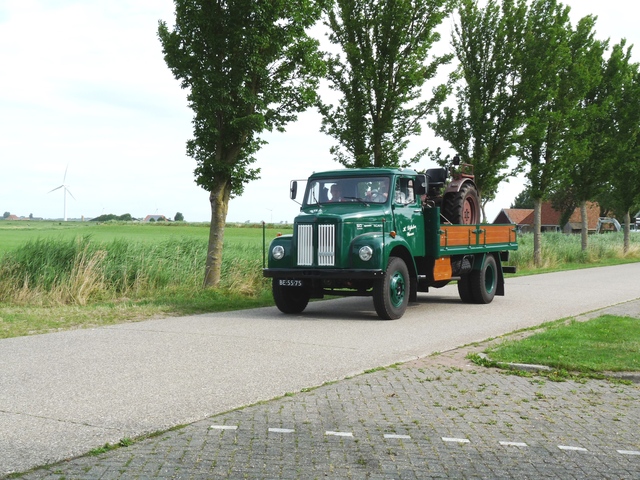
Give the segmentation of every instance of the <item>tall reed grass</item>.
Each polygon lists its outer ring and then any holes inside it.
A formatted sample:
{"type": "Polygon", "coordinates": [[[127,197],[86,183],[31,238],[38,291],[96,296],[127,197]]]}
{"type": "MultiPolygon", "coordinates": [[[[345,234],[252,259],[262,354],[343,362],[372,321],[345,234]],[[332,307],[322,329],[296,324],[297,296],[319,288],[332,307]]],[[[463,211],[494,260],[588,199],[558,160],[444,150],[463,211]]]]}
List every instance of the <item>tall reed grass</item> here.
{"type": "MultiPolygon", "coordinates": [[[[583,252],[581,248],[581,240],[580,235],[569,235],[561,233],[546,233],[542,234],[541,249],[542,264],[539,269],[558,269],[570,264],[588,264],[614,262],[621,260],[627,260],[640,259],[640,234],[631,234],[630,247],[627,253],[623,253],[623,232],[592,235],[588,236],[588,249],[583,252]]],[[[533,233],[518,235],[518,251],[511,252],[509,265],[515,265],[519,271],[536,270],[533,260],[533,233]]]]}
{"type": "MultiPolygon", "coordinates": [[[[207,243],[201,239],[185,238],[165,240],[155,244],[117,240],[105,243],[92,241],[91,236],[81,236],[71,240],[64,240],[45,238],[31,241],[4,255],[0,261],[0,301],[29,305],[70,304],[84,305],[91,302],[129,298],[153,297],[171,292],[202,288],[207,243]]],[[[259,246],[234,243],[224,248],[221,288],[245,295],[257,295],[265,289],[266,281],[262,278],[261,267],[262,252],[259,246]]]]}

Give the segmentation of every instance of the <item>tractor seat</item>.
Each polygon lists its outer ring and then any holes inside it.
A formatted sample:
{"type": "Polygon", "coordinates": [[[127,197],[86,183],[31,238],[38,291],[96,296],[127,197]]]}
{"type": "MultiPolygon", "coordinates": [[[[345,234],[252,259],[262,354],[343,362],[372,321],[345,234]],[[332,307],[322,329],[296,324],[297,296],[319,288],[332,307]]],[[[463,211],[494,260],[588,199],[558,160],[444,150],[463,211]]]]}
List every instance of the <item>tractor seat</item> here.
{"type": "Polygon", "coordinates": [[[434,168],[426,170],[426,175],[428,178],[428,183],[429,187],[433,186],[436,187],[443,186],[446,180],[447,176],[447,172],[446,168],[442,167],[443,168],[434,168]]]}

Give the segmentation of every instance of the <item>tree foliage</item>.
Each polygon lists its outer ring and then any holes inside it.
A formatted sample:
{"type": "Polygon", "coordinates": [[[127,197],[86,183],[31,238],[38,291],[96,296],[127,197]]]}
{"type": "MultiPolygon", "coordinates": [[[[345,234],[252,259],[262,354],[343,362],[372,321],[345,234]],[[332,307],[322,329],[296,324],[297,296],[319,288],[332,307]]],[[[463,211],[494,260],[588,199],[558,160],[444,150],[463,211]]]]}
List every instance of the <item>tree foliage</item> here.
{"type": "Polygon", "coordinates": [[[510,208],[515,209],[533,209],[534,206],[533,201],[531,198],[530,190],[530,186],[526,185],[524,190],[519,193],[515,198],[513,203],[511,204],[510,208]]]}
{"type": "Polygon", "coordinates": [[[265,130],[282,129],[285,124],[295,119],[297,114],[315,102],[319,76],[323,75],[323,63],[317,49],[318,42],[307,35],[306,30],[317,22],[321,15],[322,3],[314,0],[256,2],[252,0],[175,0],[175,26],[171,31],[165,22],[159,21],[158,35],[162,44],[165,61],[175,77],[188,92],[187,97],[190,108],[194,111],[193,128],[194,138],[187,142],[187,154],[196,160],[195,182],[209,192],[212,215],[208,254],[205,275],[205,286],[215,286],[219,283],[224,231],[229,200],[232,196],[241,194],[246,183],[258,177],[259,169],[252,167],[256,153],[264,142],[258,136],[265,130]]]}
{"type": "Polygon", "coordinates": [[[569,8],[554,0],[534,0],[530,7],[527,16],[524,46],[521,52],[520,68],[521,72],[520,94],[525,114],[524,127],[518,139],[518,154],[528,167],[527,175],[534,204],[534,264],[541,265],[541,204],[562,172],[564,155],[578,142],[571,128],[574,124],[587,95],[593,85],[593,71],[589,66],[592,50],[602,48],[593,39],[593,17],[585,17],[579,21],[576,30],[571,25],[569,19],[569,8]]]}
{"type": "Polygon", "coordinates": [[[624,218],[624,251],[629,250],[629,233],[630,215],[640,208],[640,109],[638,105],[640,98],[640,66],[636,63],[631,63],[631,47],[626,47],[626,42],[623,40],[613,48],[605,70],[606,85],[610,93],[608,97],[610,101],[608,105],[607,140],[605,154],[601,161],[606,167],[607,171],[605,188],[601,192],[598,198],[601,203],[615,212],[619,218],[624,218]]]}
{"type": "Polygon", "coordinates": [[[483,209],[487,202],[495,198],[499,184],[510,175],[507,160],[515,153],[514,146],[515,136],[522,121],[521,107],[518,92],[520,77],[518,55],[523,48],[526,7],[526,0],[490,0],[481,8],[475,0],[462,0],[458,10],[458,19],[453,32],[452,43],[459,64],[457,75],[460,80],[456,88],[456,108],[446,107],[438,112],[436,121],[430,124],[437,135],[448,141],[464,162],[474,164],[474,171],[483,209]]]}
{"type": "Polygon", "coordinates": [[[402,0],[390,1],[368,0],[336,0],[328,10],[326,23],[330,30],[329,39],[331,43],[340,47],[340,53],[328,56],[328,77],[332,89],[340,93],[342,97],[337,105],[320,104],[320,110],[323,116],[322,130],[338,140],[331,152],[339,162],[348,167],[397,166],[414,163],[425,154],[424,150],[405,161],[402,156],[408,146],[409,137],[421,134],[421,122],[446,96],[447,87],[436,87],[430,100],[422,100],[422,87],[435,76],[440,66],[450,61],[451,55],[429,57],[430,50],[440,37],[436,30],[453,6],[453,0],[402,0]]]}

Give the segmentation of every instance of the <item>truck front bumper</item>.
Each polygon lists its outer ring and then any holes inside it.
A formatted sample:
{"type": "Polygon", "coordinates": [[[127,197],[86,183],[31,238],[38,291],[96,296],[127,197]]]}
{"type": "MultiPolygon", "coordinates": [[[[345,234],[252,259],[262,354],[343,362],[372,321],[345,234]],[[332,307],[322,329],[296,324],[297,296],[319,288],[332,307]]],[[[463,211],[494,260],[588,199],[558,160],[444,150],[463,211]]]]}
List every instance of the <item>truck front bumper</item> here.
{"type": "Polygon", "coordinates": [[[278,269],[270,268],[264,268],[263,273],[264,277],[271,278],[294,279],[349,279],[353,280],[358,279],[375,279],[384,276],[385,271],[377,269],[319,269],[287,268],[278,269]]]}

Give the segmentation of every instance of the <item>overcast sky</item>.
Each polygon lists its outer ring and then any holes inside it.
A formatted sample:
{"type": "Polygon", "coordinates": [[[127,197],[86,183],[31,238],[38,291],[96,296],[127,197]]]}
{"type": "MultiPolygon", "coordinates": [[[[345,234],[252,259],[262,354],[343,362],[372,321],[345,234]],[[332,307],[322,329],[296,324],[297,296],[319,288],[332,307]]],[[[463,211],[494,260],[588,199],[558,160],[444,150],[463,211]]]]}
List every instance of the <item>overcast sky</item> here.
{"type": "MultiPolygon", "coordinates": [[[[173,1],[167,0],[0,0],[0,214],[6,211],[19,216],[63,218],[63,189],[47,193],[64,183],[74,197],[67,196],[67,217],[89,219],[104,213],[142,217],[149,214],[161,214],[171,218],[180,211],[187,221],[209,221],[210,209],[207,193],[194,183],[194,161],[185,155],[185,143],[192,135],[192,114],[186,105],[186,95],[166,67],[156,33],[159,19],[173,25],[173,1]]],[[[311,172],[341,167],[329,155],[332,139],[319,132],[320,118],[316,111],[307,111],[283,133],[265,135],[269,143],[257,155],[257,164],[262,170],[261,180],[247,184],[244,195],[231,201],[227,218],[229,222],[292,221],[299,207],[287,197],[289,180],[306,178],[311,172]]],[[[623,37],[636,46],[640,44],[635,7],[637,2],[630,0],[569,0],[574,21],[587,14],[598,15],[597,36],[616,43],[623,37]]],[[[486,210],[491,221],[502,208],[508,208],[523,186],[522,179],[501,186],[497,200],[486,210]]],[[[452,152],[426,129],[422,137],[413,141],[413,147],[442,146],[446,154],[452,152]]],[[[416,168],[423,169],[435,166],[424,159],[416,168]]],[[[640,61],[636,48],[633,60],[640,61]]]]}

